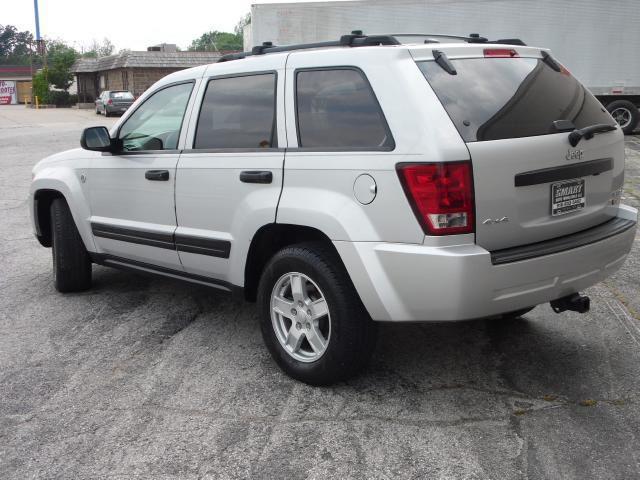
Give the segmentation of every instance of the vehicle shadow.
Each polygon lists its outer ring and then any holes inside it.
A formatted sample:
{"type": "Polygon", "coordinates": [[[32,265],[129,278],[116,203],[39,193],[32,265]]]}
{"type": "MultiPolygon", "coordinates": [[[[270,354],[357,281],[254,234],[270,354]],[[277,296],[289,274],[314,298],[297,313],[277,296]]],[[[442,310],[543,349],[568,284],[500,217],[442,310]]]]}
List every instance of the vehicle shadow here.
{"type": "MultiPolygon", "coordinates": [[[[389,395],[393,398],[408,394],[417,394],[436,389],[470,389],[503,395],[507,391],[517,396],[536,398],[548,395],[577,399],[594,394],[594,389],[606,391],[606,384],[602,385],[602,358],[609,354],[596,341],[582,345],[572,329],[576,326],[573,319],[564,319],[543,306],[519,319],[505,321],[492,319],[457,322],[399,324],[387,323],[380,325],[378,343],[369,368],[358,377],[331,387],[336,392],[349,392],[353,394],[376,391],[376,395],[389,395]]],[[[298,384],[279,371],[262,345],[255,304],[236,300],[226,293],[169,279],[155,278],[103,268],[95,268],[93,294],[108,296],[118,312],[133,308],[143,311],[153,307],[155,314],[149,318],[147,328],[154,332],[164,332],[164,342],[175,333],[188,333],[190,328],[200,328],[198,341],[226,351],[236,364],[250,365],[254,371],[246,377],[247,381],[277,381],[273,389],[298,384]],[[223,339],[231,344],[218,345],[223,339]],[[242,342],[233,344],[240,337],[242,342]]],[[[227,366],[216,365],[220,357],[211,359],[211,368],[222,372],[227,366]]],[[[157,338],[147,344],[150,350],[157,346],[157,338]]]]}
{"type": "Polygon", "coordinates": [[[553,313],[544,307],[539,307],[542,312],[534,311],[520,318],[506,321],[491,319],[446,323],[442,322],[404,325],[400,324],[385,324],[381,326],[377,350],[368,373],[370,380],[380,381],[386,377],[398,376],[410,384],[462,388],[506,389],[515,393],[538,398],[545,395],[558,395],[573,397],[586,378],[590,376],[601,352],[597,346],[587,349],[580,345],[575,339],[556,328],[550,328],[547,322],[558,322],[558,319],[548,319],[553,313]]]}

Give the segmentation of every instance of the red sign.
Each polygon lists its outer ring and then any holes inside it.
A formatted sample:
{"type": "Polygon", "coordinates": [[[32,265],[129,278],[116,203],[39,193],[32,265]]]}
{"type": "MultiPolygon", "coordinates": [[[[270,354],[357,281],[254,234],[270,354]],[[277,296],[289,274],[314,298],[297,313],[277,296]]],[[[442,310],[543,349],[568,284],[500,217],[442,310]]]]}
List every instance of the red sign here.
{"type": "Polygon", "coordinates": [[[10,81],[0,80],[0,105],[15,104],[17,103],[17,98],[16,81],[10,81]]]}

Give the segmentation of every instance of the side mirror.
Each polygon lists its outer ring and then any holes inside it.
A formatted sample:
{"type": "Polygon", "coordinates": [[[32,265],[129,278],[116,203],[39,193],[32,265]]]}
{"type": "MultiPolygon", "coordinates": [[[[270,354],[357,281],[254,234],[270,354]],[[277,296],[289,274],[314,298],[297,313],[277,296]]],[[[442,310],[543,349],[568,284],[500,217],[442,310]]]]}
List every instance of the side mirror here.
{"type": "Polygon", "coordinates": [[[113,142],[106,127],[101,126],[99,127],[93,127],[85,128],[81,136],[80,144],[83,149],[94,151],[108,152],[113,151],[113,142]]]}

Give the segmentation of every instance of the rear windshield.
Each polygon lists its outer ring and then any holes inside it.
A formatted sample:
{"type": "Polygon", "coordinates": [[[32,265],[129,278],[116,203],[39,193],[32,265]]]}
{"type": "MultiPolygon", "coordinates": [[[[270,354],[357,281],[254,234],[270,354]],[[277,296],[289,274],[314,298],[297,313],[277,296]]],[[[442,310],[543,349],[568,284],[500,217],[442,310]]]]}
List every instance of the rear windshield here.
{"type": "Polygon", "coordinates": [[[458,74],[450,75],[434,61],[418,62],[418,65],[466,142],[482,141],[542,135],[552,133],[551,127],[554,120],[571,120],[577,129],[598,123],[613,123],[601,104],[566,70],[556,71],[540,59],[532,58],[481,58],[451,60],[458,74]]]}
{"type": "Polygon", "coordinates": [[[133,96],[130,92],[126,91],[122,91],[124,92],[111,92],[110,97],[114,99],[132,100],[133,96]]]}

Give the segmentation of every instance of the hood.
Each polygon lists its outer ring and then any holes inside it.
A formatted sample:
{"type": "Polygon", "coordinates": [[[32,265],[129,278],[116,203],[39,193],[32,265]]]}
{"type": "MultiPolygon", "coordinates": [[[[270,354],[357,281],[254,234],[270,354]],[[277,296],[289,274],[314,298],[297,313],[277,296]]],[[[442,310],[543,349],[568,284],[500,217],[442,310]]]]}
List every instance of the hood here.
{"type": "Polygon", "coordinates": [[[51,165],[67,161],[77,160],[78,159],[85,159],[94,157],[96,153],[101,154],[98,152],[93,152],[79,148],[75,148],[51,155],[41,160],[33,167],[32,171],[34,174],[41,169],[51,165]]]}

